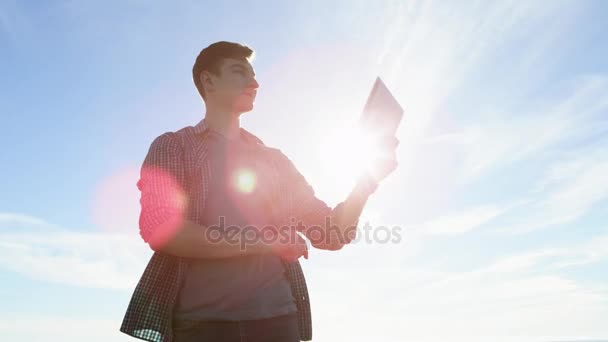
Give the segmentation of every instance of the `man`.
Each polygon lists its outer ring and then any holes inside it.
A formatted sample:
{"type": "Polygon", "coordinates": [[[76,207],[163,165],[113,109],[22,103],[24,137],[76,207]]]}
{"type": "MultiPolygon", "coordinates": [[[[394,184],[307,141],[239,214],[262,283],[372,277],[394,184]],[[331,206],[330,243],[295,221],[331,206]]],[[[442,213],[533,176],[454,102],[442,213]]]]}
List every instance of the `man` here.
{"type": "Polygon", "coordinates": [[[205,103],[205,117],[198,124],[162,134],[153,141],[141,168],[141,177],[137,184],[141,192],[140,234],[155,251],[135,290],[121,327],[121,332],[149,341],[267,341],[288,342],[312,339],[310,307],[306,284],[298,259],[309,256],[303,234],[315,248],[337,250],[352,241],[359,217],[368,197],[380,181],[396,168],[394,149],[390,158],[379,161],[368,174],[364,175],[347,198],[333,209],[315,197],[313,189],[285,155],[279,150],[265,146],[258,138],[240,126],[239,115],[252,110],[258,87],[251,61],[254,51],[241,44],[223,41],[212,44],[200,52],[193,67],[194,83],[205,103]]]}

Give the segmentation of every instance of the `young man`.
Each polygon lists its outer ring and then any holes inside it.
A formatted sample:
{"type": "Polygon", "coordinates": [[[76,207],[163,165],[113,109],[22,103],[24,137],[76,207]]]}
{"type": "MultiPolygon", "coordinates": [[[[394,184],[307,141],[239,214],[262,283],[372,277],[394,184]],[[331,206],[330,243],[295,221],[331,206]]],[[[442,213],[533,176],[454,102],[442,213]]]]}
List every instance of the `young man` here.
{"type": "Polygon", "coordinates": [[[205,117],[198,124],[160,135],[152,143],[142,166],[140,179],[137,184],[141,192],[140,234],[155,251],[135,290],[121,327],[122,332],[144,340],[185,342],[204,341],[299,341],[312,339],[311,313],[306,284],[298,259],[308,254],[305,240],[296,231],[307,237],[315,248],[338,250],[353,239],[359,217],[368,197],[380,181],[396,168],[395,154],[381,161],[361,179],[347,198],[333,209],[315,197],[313,189],[282,152],[266,146],[255,136],[240,126],[239,115],[252,110],[258,87],[251,61],[253,52],[248,46],[224,41],[212,44],[200,52],[193,67],[194,82],[205,103],[205,117]]]}

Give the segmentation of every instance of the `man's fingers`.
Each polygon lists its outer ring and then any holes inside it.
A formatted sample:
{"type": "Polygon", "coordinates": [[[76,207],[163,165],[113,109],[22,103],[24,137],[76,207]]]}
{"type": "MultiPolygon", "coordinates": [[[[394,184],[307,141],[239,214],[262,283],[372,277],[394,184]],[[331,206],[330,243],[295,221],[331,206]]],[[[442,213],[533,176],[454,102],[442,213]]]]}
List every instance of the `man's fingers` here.
{"type": "Polygon", "coordinates": [[[305,259],[308,259],[308,247],[305,239],[304,239],[300,236],[298,236],[297,246],[297,250],[298,250],[300,256],[304,256],[305,259]]]}
{"type": "Polygon", "coordinates": [[[287,261],[291,262],[295,261],[302,256],[308,260],[308,246],[305,239],[300,235],[296,234],[295,241],[283,246],[283,251],[281,254],[281,258],[287,261]]]}
{"type": "Polygon", "coordinates": [[[399,140],[394,136],[385,136],[381,138],[381,147],[387,150],[395,150],[396,148],[399,144],[399,140]]]}
{"type": "Polygon", "coordinates": [[[300,250],[302,251],[294,252],[296,253],[292,252],[286,253],[281,256],[284,260],[292,262],[297,260],[298,259],[302,256],[304,256],[305,259],[308,259],[308,251],[306,250],[300,250]]]}
{"type": "Polygon", "coordinates": [[[299,256],[304,256],[305,259],[308,259],[308,247],[305,239],[298,235],[297,247],[299,256]]]}

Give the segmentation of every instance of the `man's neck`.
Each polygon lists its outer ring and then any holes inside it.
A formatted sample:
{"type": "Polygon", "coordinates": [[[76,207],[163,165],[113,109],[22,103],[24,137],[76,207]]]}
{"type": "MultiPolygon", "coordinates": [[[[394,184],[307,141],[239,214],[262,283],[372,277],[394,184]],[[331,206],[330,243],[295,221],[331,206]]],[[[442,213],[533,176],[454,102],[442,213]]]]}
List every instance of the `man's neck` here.
{"type": "Polygon", "coordinates": [[[221,134],[228,139],[232,140],[237,139],[240,135],[240,120],[239,116],[225,111],[207,110],[204,120],[208,128],[221,134]]]}

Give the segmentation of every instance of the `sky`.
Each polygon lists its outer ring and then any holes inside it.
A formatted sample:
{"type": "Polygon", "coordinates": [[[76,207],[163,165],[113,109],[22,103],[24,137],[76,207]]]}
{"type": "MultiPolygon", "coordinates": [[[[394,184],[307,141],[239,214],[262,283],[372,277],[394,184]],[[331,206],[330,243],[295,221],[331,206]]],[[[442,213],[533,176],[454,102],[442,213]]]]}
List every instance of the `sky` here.
{"type": "Polygon", "coordinates": [[[358,241],[337,252],[313,250],[303,264],[311,296],[315,341],[489,341],[577,341],[608,340],[608,37],[608,3],[601,1],[376,1],[224,1],[213,4],[195,1],[0,1],[0,146],[0,334],[5,340],[52,341],[133,341],[118,330],[132,292],[152,252],[138,235],[139,193],[135,185],[143,159],[154,137],[200,122],[206,112],[191,80],[191,67],[199,50],[218,40],[246,43],[257,52],[253,63],[260,86],[254,110],[243,115],[241,125],[287,155],[314,188],[317,196],[333,206],[346,198],[356,179],[344,158],[350,145],[343,143],[345,129],[357,121],[375,78],[380,76],[406,111],[399,130],[398,169],[384,180],[365,208],[361,221],[370,224],[374,233],[393,229],[393,241],[358,241]]]}

